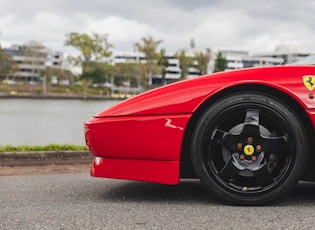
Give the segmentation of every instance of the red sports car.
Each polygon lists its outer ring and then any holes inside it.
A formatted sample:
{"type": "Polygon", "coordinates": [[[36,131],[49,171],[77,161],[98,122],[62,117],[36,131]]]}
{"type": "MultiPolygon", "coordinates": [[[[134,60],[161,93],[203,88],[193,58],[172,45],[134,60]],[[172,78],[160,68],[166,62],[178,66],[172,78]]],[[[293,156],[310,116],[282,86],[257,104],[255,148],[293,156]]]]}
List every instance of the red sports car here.
{"type": "Polygon", "coordinates": [[[246,205],[256,205],[267,204],[284,197],[291,192],[300,180],[315,181],[315,154],[314,150],[315,100],[313,91],[315,87],[315,54],[293,64],[258,68],[251,68],[213,74],[183,81],[152,90],[122,102],[100,113],[85,123],[86,144],[91,154],[95,156],[91,170],[91,176],[144,181],[173,185],[179,184],[181,178],[198,178],[208,191],[218,198],[233,204],[246,205]]]}

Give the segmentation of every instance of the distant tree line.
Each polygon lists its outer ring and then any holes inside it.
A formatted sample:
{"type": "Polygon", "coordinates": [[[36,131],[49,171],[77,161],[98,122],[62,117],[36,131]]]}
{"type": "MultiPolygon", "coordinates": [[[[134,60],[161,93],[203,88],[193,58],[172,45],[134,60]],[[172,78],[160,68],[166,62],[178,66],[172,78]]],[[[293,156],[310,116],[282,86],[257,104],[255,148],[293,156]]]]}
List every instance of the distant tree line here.
{"type": "MultiPolygon", "coordinates": [[[[139,86],[150,87],[154,75],[161,75],[163,84],[167,83],[165,78],[166,74],[166,70],[169,65],[169,60],[165,49],[160,47],[163,41],[154,39],[150,36],[144,37],[138,42],[134,44],[135,50],[144,54],[146,62],[140,62],[120,63],[112,64],[112,50],[114,47],[108,40],[108,34],[103,35],[95,33],[90,34],[73,32],[66,35],[64,45],[73,47],[79,51],[78,56],[69,56],[68,59],[73,65],[82,67],[82,74],[78,77],[87,83],[99,84],[110,83],[117,85],[123,85],[126,81],[132,86],[139,86]]],[[[181,70],[181,75],[180,79],[184,79],[188,76],[189,68],[193,67],[198,70],[199,75],[203,75],[207,73],[208,65],[211,59],[212,55],[210,48],[203,51],[196,51],[193,56],[189,54],[184,50],[178,51],[175,55],[179,62],[181,70]]],[[[18,66],[9,54],[5,54],[0,46],[0,74],[3,76],[9,76],[18,70],[18,66]]],[[[219,51],[216,56],[214,71],[216,72],[225,70],[227,66],[227,61],[219,51]]],[[[69,77],[69,71],[58,70],[48,66],[43,73],[49,80],[52,75],[69,77]]],[[[42,48],[39,44],[34,42],[24,46],[25,52],[29,52],[27,55],[37,54],[40,52],[33,52],[42,48]]],[[[33,62],[40,59],[33,58],[33,62]]]]}

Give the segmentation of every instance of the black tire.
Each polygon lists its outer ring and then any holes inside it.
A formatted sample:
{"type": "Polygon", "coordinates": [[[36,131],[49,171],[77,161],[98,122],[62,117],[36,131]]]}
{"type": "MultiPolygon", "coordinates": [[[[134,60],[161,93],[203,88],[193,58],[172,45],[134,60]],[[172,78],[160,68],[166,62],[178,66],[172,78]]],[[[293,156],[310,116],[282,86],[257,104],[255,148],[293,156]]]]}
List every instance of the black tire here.
{"type": "Polygon", "coordinates": [[[265,205],[284,197],[292,191],[303,175],[308,157],[308,142],[306,132],[300,119],[290,107],[283,102],[268,95],[258,93],[248,92],[228,96],[211,105],[203,114],[195,127],[192,139],[192,149],[191,156],[194,169],[196,174],[206,189],[220,199],[231,204],[240,205],[265,205]]]}

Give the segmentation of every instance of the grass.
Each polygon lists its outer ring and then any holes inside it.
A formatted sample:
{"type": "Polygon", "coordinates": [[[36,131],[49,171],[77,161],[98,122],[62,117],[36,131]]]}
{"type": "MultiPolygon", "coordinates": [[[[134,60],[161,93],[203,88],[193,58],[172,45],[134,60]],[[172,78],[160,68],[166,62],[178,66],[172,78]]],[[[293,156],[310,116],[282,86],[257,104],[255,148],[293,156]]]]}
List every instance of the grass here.
{"type": "Polygon", "coordinates": [[[57,144],[51,144],[43,146],[37,145],[31,145],[33,146],[25,145],[16,146],[8,145],[0,146],[0,152],[20,152],[39,151],[67,151],[72,150],[76,151],[87,150],[86,146],[82,145],[78,145],[64,144],[61,145],[57,144]]]}

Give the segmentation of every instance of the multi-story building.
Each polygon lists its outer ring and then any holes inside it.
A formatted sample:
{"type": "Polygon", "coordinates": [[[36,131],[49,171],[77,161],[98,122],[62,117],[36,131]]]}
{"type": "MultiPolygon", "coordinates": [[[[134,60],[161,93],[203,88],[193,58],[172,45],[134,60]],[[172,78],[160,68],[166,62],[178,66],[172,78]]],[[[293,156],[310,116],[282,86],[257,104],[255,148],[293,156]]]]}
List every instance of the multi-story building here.
{"type": "Polygon", "coordinates": [[[260,57],[258,56],[254,56],[250,55],[250,53],[246,51],[237,51],[228,50],[224,51],[220,51],[226,59],[228,64],[227,70],[239,69],[244,68],[262,66],[267,66],[278,65],[283,62],[283,58],[281,57],[265,56],[260,57]]]}
{"type": "Polygon", "coordinates": [[[4,48],[3,52],[8,54],[12,56],[13,60],[18,64],[18,71],[10,76],[9,75],[9,80],[13,82],[19,82],[31,84],[37,84],[41,82],[43,77],[46,66],[61,67],[62,59],[62,53],[52,51],[47,49],[43,46],[31,47],[14,45],[9,48],[4,48]]]}
{"type": "Polygon", "coordinates": [[[251,67],[264,66],[270,66],[282,64],[289,64],[309,55],[311,52],[304,51],[300,51],[299,47],[290,45],[278,45],[274,51],[268,52],[264,52],[256,53],[252,55],[246,51],[234,51],[232,50],[220,51],[227,60],[228,64],[228,68],[225,70],[229,70],[238,69],[251,67]]]}
{"type": "MultiPolygon", "coordinates": [[[[141,63],[145,64],[147,62],[144,54],[139,52],[115,52],[113,58],[112,62],[113,64],[122,63],[141,63]]],[[[168,80],[174,79],[178,79],[180,78],[181,70],[179,66],[179,61],[173,56],[168,55],[169,66],[168,66],[166,70],[166,74],[165,78],[168,80]]],[[[159,84],[162,80],[162,76],[158,75],[153,75],[151,80],[150,78],[150,84],[159,84]]]]}
{"type": "Polygon", "coordinates": [[[146,59],[144,54],[139,52],[115,52],[113,58],[112,62],[115,64],[118,63],[146,63],[146,59]]]}
{"type": "Polygon", "coordinates": [[[293,63],[294,62],[311,54],[311,52],[304,51],[300,51],[300,49],[298,46],[294,45],[278,45],[275,50],[276,51],[268,52],[262,52],[254,54],[253,57],[258,58],[280,58],[282,59],[282,63],[287,64],[293,63]]]}
{"type": "MultiPolygon", "coordinates": [[[[178,80],[181,76],[181,70],[179,60],[173,55],[167,54],[168,62],[169,64],[167,68],[166,67],[165,81],[167,82],[174,81],[178,80]]],[[[152,80],[152,84],[155,85],[159,85],[163,84],[163,82],[162,75],[153,75],[152,80]]]]}
{"type": "MultiPolygon", "coordinates": [[[[120,63],[146,63],[146,59],[144,54],[139,52],[115,52],[117,53],[114,53],[112,64],[120,63]]],[[[167,68],[166,69],[166,73],[165,78],[167,82],[174,81],[180,79],[182,70],[181,69],[179,60],[176,56],[176,55],[171,53],[167,53],[167,56],[169,64],[167,68]]],[[[195,67],[194,65],[197,65],[196,61],[193,66],[189,67],[187,78],[192,78],[200,75],[198,71],[195,67]]],[[[162,84],[162,76],[160,75],[153,75],[151,80],[151,84],[158,85],[162,84]]],[[[194,53],[191,51],[187,51],[185,55],[193,57],[194,53]]]]}

